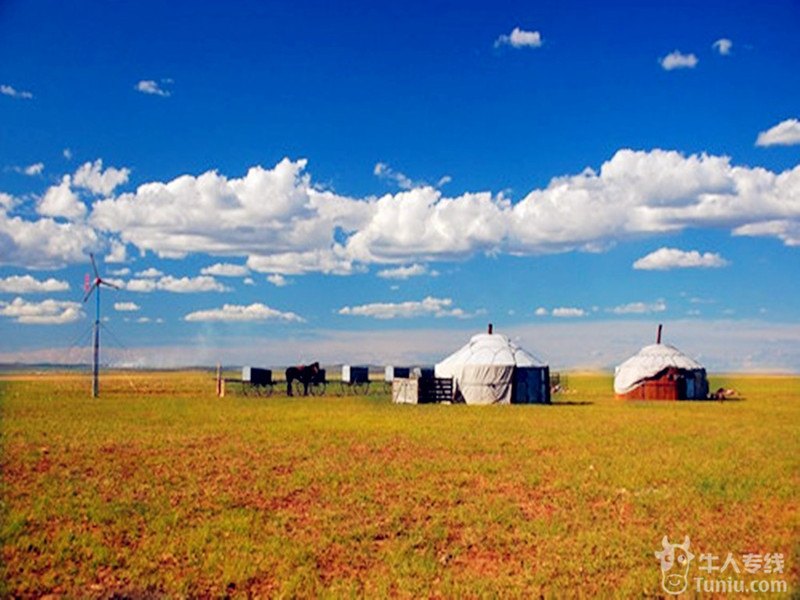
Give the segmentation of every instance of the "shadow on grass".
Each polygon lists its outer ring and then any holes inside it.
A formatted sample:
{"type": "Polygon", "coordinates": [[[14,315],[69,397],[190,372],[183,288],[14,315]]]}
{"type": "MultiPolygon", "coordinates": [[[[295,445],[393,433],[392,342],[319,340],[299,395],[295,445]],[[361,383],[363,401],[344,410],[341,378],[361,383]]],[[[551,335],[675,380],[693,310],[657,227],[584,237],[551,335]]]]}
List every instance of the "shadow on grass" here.
{"type": "Polygon", "coordinates": [[[552,406],[586,406],[593,405],[595,402],[587,401],[554,401],[549,404],[552,406]]]}

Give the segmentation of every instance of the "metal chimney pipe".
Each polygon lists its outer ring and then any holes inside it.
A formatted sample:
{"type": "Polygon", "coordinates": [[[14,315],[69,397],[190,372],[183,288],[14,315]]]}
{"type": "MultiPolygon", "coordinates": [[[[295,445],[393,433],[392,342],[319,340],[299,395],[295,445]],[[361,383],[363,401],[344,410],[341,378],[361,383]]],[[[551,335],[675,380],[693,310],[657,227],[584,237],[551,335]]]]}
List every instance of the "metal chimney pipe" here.
{"type": "Polygon", "coordinates": [[[662,328],[662,324],[659,324],[658,327],[657,338],[656,342],[657,344],[661,344],[662,328]]]}
{"type": "Polygon", "coordinates": [[[489,323],[488,326],[488,334],[492,334],[493,332],[493,327],[492,323],[489,323]]]}

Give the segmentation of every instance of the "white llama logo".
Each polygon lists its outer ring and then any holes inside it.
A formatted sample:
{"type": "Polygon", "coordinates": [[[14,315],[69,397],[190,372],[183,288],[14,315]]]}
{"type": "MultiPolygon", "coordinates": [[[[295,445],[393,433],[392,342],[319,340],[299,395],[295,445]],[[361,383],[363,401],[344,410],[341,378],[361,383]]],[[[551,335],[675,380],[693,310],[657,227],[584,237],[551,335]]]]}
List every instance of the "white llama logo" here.
{"type": "Polygon", "coordinates": [[[688,534],[683,543],[679,545],[670,543],[666,535],[662,539],[663,550],[659,551],[655,551],[655,557],[661,560],[662,582],[662,589],[669,594],[676,595],[685,591],[688,585],[688,573],[690,561],[696,557],[689,551],[690,541],[688,534]]]}

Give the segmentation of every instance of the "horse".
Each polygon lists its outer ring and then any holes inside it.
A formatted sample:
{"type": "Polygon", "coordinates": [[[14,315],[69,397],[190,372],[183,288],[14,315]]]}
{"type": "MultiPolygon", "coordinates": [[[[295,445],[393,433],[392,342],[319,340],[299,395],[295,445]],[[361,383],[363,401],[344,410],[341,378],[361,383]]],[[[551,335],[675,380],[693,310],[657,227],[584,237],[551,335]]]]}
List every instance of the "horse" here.
{"type": "Polygon", "coordinates": [[[292,387],[293,381],[298,380],[304,385],[304,395],[307,396],[310,383],[314,380],[319,370],[319,362],[315,362],[309,365],[302,365],[295,367],[289,367],[285,372],[287,384],[287,396],[293,396],[292,387]]]}

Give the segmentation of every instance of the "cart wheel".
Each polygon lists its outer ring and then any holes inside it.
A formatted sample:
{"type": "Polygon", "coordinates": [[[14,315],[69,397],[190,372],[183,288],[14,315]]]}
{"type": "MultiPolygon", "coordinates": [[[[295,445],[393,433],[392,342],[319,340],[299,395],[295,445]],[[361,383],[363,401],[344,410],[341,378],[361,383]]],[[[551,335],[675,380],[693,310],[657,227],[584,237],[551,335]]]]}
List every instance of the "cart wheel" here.
{"type": "Polygon", "coordinates": [[[242,395],[247,397],[248,393],[247,389],[248,387],[246,383],[242,383],[241,385],[242,395]]]}
{"type": "Polygon", "coordinates": [[[321,396],[325,393],[326,385],[324,381],[319,383],[312,383],[309,387],[309,393],[314,396],[321,396]]]}
{"type": "Polygon", "coordinates": [[[366,395],[368,391],[369,387],[369,382],[358,382],[354,384],[353,388],[356,395],[366,395]]]}
{"type": "Polygon", "coordinates": [[[304,394],[304,386],[302,382],[298,380],[294,380],[292,384],[292,391],[295,397],[302,397],[304,394]]]}
{"type": "Polygon", "coordinates": [[[274,384],[271,383],[264,386],[263,387],[264,395],[267,397],[272,396],[274,384]]]}

